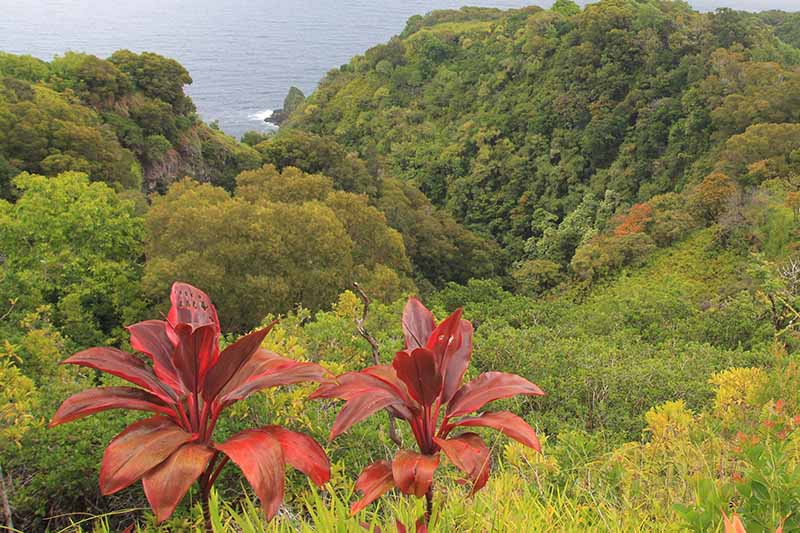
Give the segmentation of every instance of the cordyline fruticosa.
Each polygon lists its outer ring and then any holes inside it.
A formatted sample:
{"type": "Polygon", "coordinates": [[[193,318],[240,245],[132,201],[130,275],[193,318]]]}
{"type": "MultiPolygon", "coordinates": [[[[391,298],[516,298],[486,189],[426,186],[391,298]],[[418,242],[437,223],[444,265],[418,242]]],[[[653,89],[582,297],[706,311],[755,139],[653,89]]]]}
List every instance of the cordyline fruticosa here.
{"type": "Polygon", "coordinates": [[[432,314],[417,298],[409,298],[403,313],[402,325],[405,338],[405,350],[398,352],[391,365],[375,365],[358,372],[345,373],[332,382],[323,383],[311,398],[337,398],[347,401],[335,420],[331,433],[331,440],[377,411],[385,408],[394,417],[407,421],[420,451],[399,450],[392,461],[379,461],[367,467],[356,481],[356,488],[363,493],[363,498],[351,506],[351,513],[355,514],[395,486],[406,494],[427,498],[427,511],[418,527],[424,529],[431,515],[433,475],[439,464],[441,450],[455,466],[466,474],[472,484],[471,494],[482,488],[487,481],[490,469],[490,450],[478,434],[466,432],[451,436],[453,429],[468,427],[486,427],[495,429],[540,452],[540,445],[535,432],[522,418],[508,411],[491,412],[471,417],[466,416],[492,401],[520,394],[544,395],[540,388],[520,376],[498,372],[486,372],[467,384],[461,385],[471,357],[473,328],[469,321],[461,319],[461,309],[456,311],[437,326],[432,314]]]}
{"type": "Polygon", "coordinates": [[[264,388],[308,381],[321,381],[327,373],[320,365],[288,359],[259,348],[271,325],[242,337],[220,352],[219,347],[220,328],[216,310],[205,293],[185,283],[174,283],[171,293],[171,308],[165,321],[149,320],[128,326],[131,347],[151,359],[152,365],[132,354],[110,347],[92,348],[75,354],[63,362],[93,368],[117,376],[138,386],[99,387],[74,394],[62,404],[50,423],[50,427],[108,409],[121,408],[149,411],[157,415],[133,423],[113,439],[104,453],[99,478],[100,491],[105,495],[112,494],[142,479],[145,494],[159,522],[169,517],[194,482],[199,480],[201,500],[208,530],[208,498],[211,487],[228,459],[239,466],[260,500],[268,519],[275,515],[282,501],[286,463],[305,473],[319,486],[330,478],[330,464],[321,446],[309,436],[274,425],[242,431],[220,444],[211,440],[215,425],[224,408],[264,388]]]}

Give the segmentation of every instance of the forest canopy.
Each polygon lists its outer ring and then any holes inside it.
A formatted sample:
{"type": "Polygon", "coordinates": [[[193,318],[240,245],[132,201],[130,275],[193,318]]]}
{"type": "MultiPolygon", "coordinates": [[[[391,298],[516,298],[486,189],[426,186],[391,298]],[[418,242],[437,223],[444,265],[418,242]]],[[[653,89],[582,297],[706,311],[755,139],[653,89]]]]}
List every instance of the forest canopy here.
{"type": "MultiPolygon", "coordinates": [[[[286,480],[285,512],[260,530],[357,530],[363,522],[391,530],[419,519],[421,506],[394,494],[351,517],[348,507],[353,492],[419,492],[417,473],[437,470],[434,531],[520,530],[520,519],[558,530],[716,531],[735,513],[751,531],[800,530],[800,181],[800,14],[783,12],[693,11],[685,1],[603,0],[582,8],[570,0],[557,0],[551,8],[442,10],[412,17],[391,39],[329,72],[307,98],[293,90],[285,105],[286,119],[275,133],[248,132],[239,141],[202,120],[184,90],[192,75],[176,61],[151,52],[116,51],[108,59],[71,51],[48,61],[0,52],[0,460],[16,528],[34,531],[68,527],[76,509],[108,514],[93,525],[97,531],[122,530],[136,521],[150,532],[162,514],[118,512],[147,506],[147,484],[105,496],[96,481],[105,443],[141,417],[117,410],[48,429],[45,425],[65,398],[95,386],[168,416],[190,429],[215,415],[187,403],[194,420],[183,420],[178,405],[205,397],[197,385],[180,401],[121,388],[123,375],[59,364],[71,354],[111,354],[142,375],[171,376],[151,352],[174,348],[177,336],[207,328],[180,372],[201,374],[188,360],[216,363],[220,350],[254,373],[277,367],[288,372],[287,387],[244,395],[216,430],[224,438],[258,426],[254,439],[288,428],[322,444],[307,448],[331,458],[331,484],[317,490],[292,473],[286,480]],[[456,351],[464,384],[505,373],[536,384],[521,398],[498,397],[498,410],[465,419],[456,446],[476,448],[467,462],[396,455],[419,466],[391,471],[386,451],[417,440],[429,452],[448,427],[430,408],[448,398],[440,365],[456,351]],[[396,361],[402,375],[419,377],[418,398],[388,404],[385,387],[338,389],[349,431],[329,440],[337,417],[330,388],[307,401],[314,388],[291,376],[295,368],[372,383],[384,381],[396,361]],[[181,311],[188,283],[200,288],[191,320],[167,324],[181,311]],[[430,418],[409,411],[400,430],[387,422],[420,401],[430,418]],[[485,427],[500,428],[481,447],[485,427]]],[[[243,495],[241,475],[203,466],[219,527],[244,529],[265,519],[255,502],[265,484],[243,495]]],[[[162,531],[197,528],[205,519],[194,488],[165,523],[162,531]]],[[[211,383],[234,379],[226,362],[211,383]]]]}

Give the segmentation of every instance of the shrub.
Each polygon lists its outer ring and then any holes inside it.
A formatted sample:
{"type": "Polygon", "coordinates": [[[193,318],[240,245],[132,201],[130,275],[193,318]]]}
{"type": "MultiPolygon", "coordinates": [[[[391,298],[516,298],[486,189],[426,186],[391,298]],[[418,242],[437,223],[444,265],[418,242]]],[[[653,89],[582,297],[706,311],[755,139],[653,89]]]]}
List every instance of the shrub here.
{"type": "Polygon", "coordinates": [[[462,386],[472,352],[472,324],[461,318],[461,309],[455,312],[437,326],[432,313],[415,298],[410,298],[403,312],[403,330],[405,338],[405,350],[398,352],[391,365],[378,365],[339,376],[334,383],[323,385],[311,396],[317,398],[338,398],[346,401],[331,430],[331,440],[377,411],[385,409],[395,418],[408,421],[420,453],[402,449],[390,461],[379,461],[367,467],[356,482],[356,489],[363,493],[363,497],[351,507],[351,514],[355,514],[396,486],[405,494],[427,499],[427,509],[417,528],[424,530],[431,517],[433,501],[433,478],[443,452],[455,466],[466,474],[473,494],[485,485],[489,476],[490,450],[478,434],[467,432],[451,437],[453,429],[467,427],[486,427],[495,429],[532,448],[539,450],[540,444],[534,431],[524,420],[508,411],[486,413],[473,417],[464,417],[490,402],[519,394],[544,395],[538,387],[520,376],[497,372],[488,372],[462,386]],[[447,408],[440,423],[440,409],[447,408]]]}
{"type": "Polygon", "coordinates": [[[199,483],[207,531],[212,531],[208,510],[209,491],[229,459],[239,466],[259,497],[268,519],[276,514],[284,493],[284,462],[307,474],[319,486],[330,478],[330,465],[322,448],[311,437],[273,425],[242,431],[220,443],[212,440],[217,420],[224,409],[264,388],[322,379],[326,372],[319,365],[294,361],[259,348],[271,325],[240,338],[220,353],[219,347],[220,327],[215,308],[206,294],[186,284],[174,283],[171,294],[172,306],[165,321],[151,320],[129,326],[132,347],[152,359],[152,368],[134,355],[112,348],[91,348],[73,355],[63,362],[104,371],[137,385],[94,388],[75,394],[62,403],[50,423],[51,427],[109,409],[123,408],[150,412],[156,415],[133,423],[111,441],[104,454],[100,472],[100,490],[105,495],[114,494],[141,479],[145,494],[159,522],[169,518],[194,482],[199,483]]]}

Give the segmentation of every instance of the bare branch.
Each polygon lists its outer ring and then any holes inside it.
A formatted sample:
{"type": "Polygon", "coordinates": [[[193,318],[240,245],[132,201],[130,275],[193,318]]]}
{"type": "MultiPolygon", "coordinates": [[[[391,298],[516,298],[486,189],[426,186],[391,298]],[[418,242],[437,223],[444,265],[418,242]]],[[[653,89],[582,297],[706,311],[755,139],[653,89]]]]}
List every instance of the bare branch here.
{"type": "Polygon", "coordinates": [[[17,298],[10,300],[10,306],[8,310],[1,316],[0,317],[0,321],[2,321],[10,315],[14,308],[17,302],[17,298]]]}
{"type": "MultiPolygon", "coordinates": [[[[370,344],[374,364],[380,365],[380,347],[377,341],[366,328],[365,324],[367,318],[370,301],[364,290],[357,282],[353,282],[353,287],[363,303],[362,313],[360,318],[356,315],[355,320],[358,333],[370,344]]],[[[397,431],[393,415],[387,411],[389,418],[389,436],[392,441],[400,447],[402,447],[402,440],[397,431]]]]}

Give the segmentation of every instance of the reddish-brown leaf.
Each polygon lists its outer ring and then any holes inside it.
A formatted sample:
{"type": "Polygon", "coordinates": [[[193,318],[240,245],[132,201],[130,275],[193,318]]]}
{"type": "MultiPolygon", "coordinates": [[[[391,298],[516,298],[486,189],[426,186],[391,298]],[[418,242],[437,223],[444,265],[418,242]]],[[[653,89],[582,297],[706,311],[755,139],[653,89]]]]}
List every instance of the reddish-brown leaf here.
{"type": "Polygon", "coordinates": [[[395,456],[392,463],[392,472],[395,484],[403,493],[419,497],[423,497],[429,490],[433,481],[434,473],[440,462],[440,457],[438,453],[435,455],[425,455],[406,450],[400,450],[395,456]]]}
{"type": "Polygon", "coordinates": [[[139,388],[120,386],[122,387],[106,387],[90,389],[74,394],[62,403],[49,424],[50,427],[81,418],[101,411],[119,408],[148,411],[174,417],[172,409],[164,402],[154,395],[139,388]]]}
{"type": "Polygon", "coordinates": [[[455,466],[467,474],[472,483],[471,495],[481,489],[487,482],[490,471],[490,453],[488,448],[480,437],[473,433],[466,433],[456,437],[447,439],[435,438],[436,442],[455,466]]]}
{"type": "Polygon", "coordinates": [[[472,348],[473,327],[470,321],[461,319],[459,323],[459,334],[454,337],[454,341],[450,346],[445,358],[443,374],[444,383],[442,397],[442,403],[446,403],[450,401],[453,396],[461,385],[465,374],[469,365],[472,352],[472,348]]]}
{"type": "Polygon", "coordinates": [[[417,348],[410,352],[406,351],[397,352],[392,365],[396,372],[399,379],[404,382],[411,397],[423,405],[428,406],[432,405],[442,391],[442,376],[437,367],[433,353],[429,350],[424,348],[417,348]]]}
{"type": "Polygon", "coordinates": [[[347,401],[336,417],[330,435],[330,439],[332,440],[349,429],[353,425],[367,418],[376,412],[391,405],[399,404],[399,401],[395,395],[382,391],[376,391],[369,394],[364,394],[347,401]]]}
{"type": "Polygon", "coordinates": [[[138,480],[150,470],[162,462],[180,446],[193,439],[194,435],[186,432],[166,417],[157,416],[138,421],[131,425],[113,439],[105,451],[102,461],[99,478],[100,490],[105,495],[110,495],[128,486],[138,480]]]}
{"type": "Polygon", "coordinates": [[[226,454],[242,471],[260,500],[268,520],[272,519],[279,509],[284,493],[284,458],[280,442],[268,433],[257,429],[240,432],[221,444],[217,444],[216,448],[226,454]]]}
{"type": "Polygon", "coordinates": [[[291,431],[280,426],[273,425],[260,428],[278,441],[282,449],[284,460],[293,467],[307,475],[318,487],[330,480],[330,463],[327,456],[321,446],[312,438],[304,434],[291,431]]]}
{"type": "Polygon", "coordinates": [[[359,372],[349,372],[341,375],[330,381],[322,383],[309,397],[310,399],[333,398],[348,400],[366,393],[376,390],[386,391],[389,390],[389,385],[361,371],[359,372]]]}
{"type": "Polygon", "coordinates": [[[460,388],[453,397],[448,406],[447,414],[449,418],[466,415],[482,407],[486,404],[499,399],[506,398],[520,394],[531,395],[544,395],[543,391],[536,385],[518,375],[499,372],[487,372],[460,388]]]}
{"type": "Polygon", "coordinates": [[[64,364],[73,364],[93,368],[116,376],[142,387],[157,396],[165,402],[174,403],[174,392],[164,387],[153,372],[154,371],[140,359],[133,355],[115,348],[105,347],[95,347],[76,353],[61,363],[64,364]]]}
{"type": "Polygon", "coordinates": [[[745,528],[738,514],[735,511],[730,518],[723,512],[723,521],[724,533],[746,533],[745,528]]]}
{"type": "Polygon", "coordinates": [[[206,401],[212,401],[238,371],[258,350],[264,338],[272,328],[275,322],[268,326],[244,336],[223,350],[216,365],[208,371],[203,388],[203,396],[206,401]]]}
{"type": "Polygon", "coordinates": [[[167,334],[167,322],[158,320],[147,320],[126,327],[130,334],[130,342],[133,349],[150,357],[153,361],[153,369],[156,376],[164,383],[175,391],[181,391],[182,387],[174,366],[172,362],[172,357],[175,347],[167,334]]]}
{"type": "Polygon", "coordinates": [[[404,333],[406,350],[410,350],[425,346],[430,336],[436,325],[432,314],[416,297],[410,297],[407,302],[402,315],[402,328],[404,333]]]}
{"type": "Polygon", "coordinates": [[[384,460],[374,463],[363,470],[356,482],[355,488],[363,494],[363,497],[351,505],[351,516],[356,514],[395,486],[392,472],[392,468],[389,462],[384,460]]]}
{"type": "Polygon", "coordinates": [[[309,381],[322,381],[330,374],[324,368],[315,363],[301,362],[278,356],[264,350],[259,350],[233,377],[220,392],[216,401],[221,408],[247,397],[251,394],[268,387],[289,385],[309,381]]]}
{"type": "Polygon", "coordinates": [[[309,396],[310,399],[329,398],[336,398],[347,400],[366,394],[378,393],[382,394],[386,393],[396,396],[399,401],[393,408],[400,418],[406,419],[411,417],[412,411],[418,408],[416,402],[411,398],[405,385],[397,376],[393,368],[388,365],[377,365],[358,372],[350,372],[340,375],[334,380],[323,384],[309,396]]]}
{"type": "Polygon", "coordinates": [[[175,282],[172,286],[170,298],[172,304],[166,320],[174,327],[183,324],[190,326],[192,330],[209,325],[214,325],[219,330],[219,323],[216,311],[208,295],[195,287],[183,282],[175,282]]]}
{"type": "Polygon", "coordinates": [[[175,331],[178,339],[174,353],[173,360],[178,376],[188,391],[198,392],[206,374],[215,364],[219,356],[218,338],[219,334],[214,325],[208,325],[193,329],[187,325],[180,325],[175,331]]]}
{"type": "Polygon", "coordinates": [[[451,423],[452,427],[486,427],[498,430],[513,439],[540,452],[541,446],[535,430],[520,417],[508,411],[500,411],[498,412],[484,413],[480,416],[462,419],[455,423],[451,423]]]}
{"type": "Polygon", "coordinates": [[[149,471],[143,478],[143,485],[145,494],[155,514],[159,524],[171,516],[178,504],[186,494],[190,487],[199,477],[206,468],[215,451],[204,444],[194,443],[189,443],[180,447],[158,466],[149,471]]]}
{"type": "Polygon", "coordinates": [[[460,335],[460,325],[462,310],[458,309],[439,324],[431,333],[425,345],[425,347],[433,352],[437,366],[442,370],[445,366],[445,358],[452,352],[453,346],[457,342],[460,335]]]}

